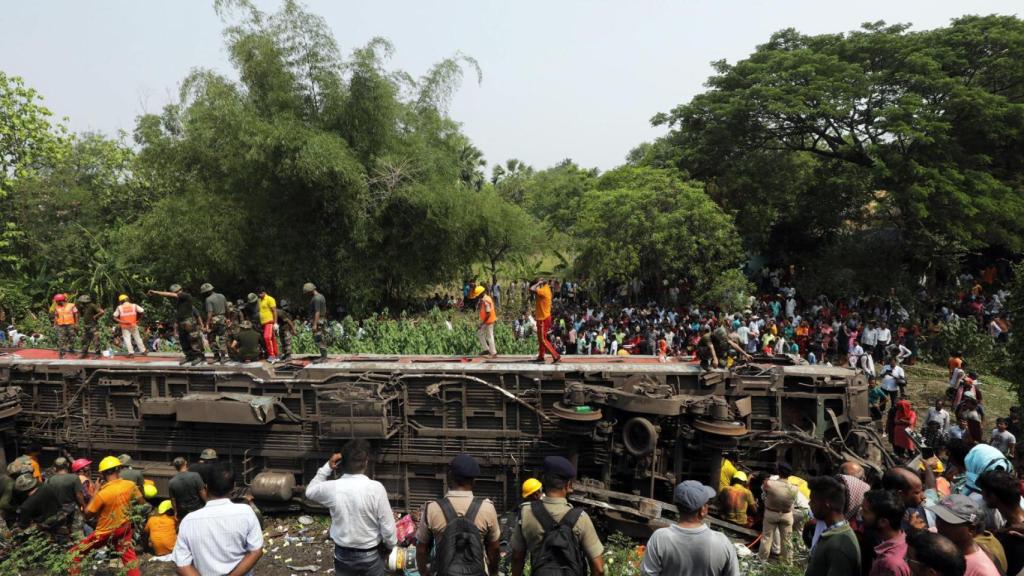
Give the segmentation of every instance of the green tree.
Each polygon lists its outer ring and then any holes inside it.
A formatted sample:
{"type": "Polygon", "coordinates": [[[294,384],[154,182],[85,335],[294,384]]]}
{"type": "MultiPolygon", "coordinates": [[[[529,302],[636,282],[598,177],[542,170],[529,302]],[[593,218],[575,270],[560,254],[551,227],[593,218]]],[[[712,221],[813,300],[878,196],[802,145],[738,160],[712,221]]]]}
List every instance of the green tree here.
{"type": "Polygon", "coordinates": [[[741,263],[740,241],[732,221],[704,192],[699,184],[683,181],[673,171],[650,168],[622,167],[600,176],[596,189],[586,193],[581,202],[579,218],[573,231],[578,243],[579,252],[577,263],[584,275],[595,281],[620,283],[637,277],[649,285],[661,285],[662,281],[684,281],[694,297],[703,299],[709,296],[718,280],[741,263]]]}
{"type": "Polygon", "coordinates": [[[8,216],[12,210],[8,201],[16,180],[30,177],[43,167],[58,161],[66,151],[70,138],[64,123],[54,123],[52,119],[53,113],[41,103],[43,98],[33,89],[26,86],[22,78],[8,75],[0,70],[0,273],[9,274],[24,262],[11,253],[11,243],[23,236],[17,225],[8,216]]]}
{"type": "MultiPolygon", "coordinates": [[[[706,92],[652,121],[672,128],[666,140],[678,150],[678,167],[708,183],[710,193],[737,215],[744,233],[756,234],[756,227],[791,229],[798,223],[815,238],[827,240],[852,228],[890,228],[900,233],[906,256],[916,268],[922,268],[952,242],[974,249],[1000,245],[1016,252],[1024,248],[1024,196],[1020,177],[1024,162],[1024,22],[1012,16],[971,16],[954,20],[949,27],[914,33],[905,25],[870,24],[848,34],[804,35],[791,29],[778,32],[749,57],[734,64],[718,61],[706,92]]],[[[763,248],[779,235],[774,229],[751,243],[763,248]]]]}

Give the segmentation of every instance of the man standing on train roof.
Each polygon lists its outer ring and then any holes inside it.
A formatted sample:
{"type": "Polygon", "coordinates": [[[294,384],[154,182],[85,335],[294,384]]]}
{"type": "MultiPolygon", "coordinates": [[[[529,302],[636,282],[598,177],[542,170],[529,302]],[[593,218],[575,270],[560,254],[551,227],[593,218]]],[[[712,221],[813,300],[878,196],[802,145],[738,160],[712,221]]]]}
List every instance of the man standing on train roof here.
{"type": "Polygon", "coordinates": [[[102,356],[100,337],[100,332],[98,323],[106,311],[93,302],[89,294],[83,294],[78,297],[78,309],[82,327],[82,352],[79,358],[86,358],[90,348],[94,348],[97,356],[102,356]]]}
{"type": "Polygon", "coordinates": [[[124,346],[128,353],[128,358],[133,358],[135,349],[137,347],[143,356],[149,354],[139,332],[138,323],[139,319],[145,312],[143,308],[131,302],[128,294],[121,294],[118,298],[118,305],[112,313],[120,328],[124,346]],[[133,341],[136,346],[133,348],[133,341]]]}
{"type": "Polygon", "coordinates": [[[223,294],[215,292],[212,284],[204,283],[200,288],[200,293],[204,300],[205,318],[205,328],[211,348],[214,354],[214,363],[223,363],[228,360],[226,331],[227,327],[227,300],[223,294]]]}
{"type": "Polygon", "coordinates": [[[53,296],[53,317],[54,325],[56,330],[59,358],[63,359],[65,354],[70,349],[73,353],[73,346],[75,337],[76,327],[79,317],[79,313],[77,308],[73,303],[68,302],[65,294],[60,293],[53,296]]]}
{"type": "Polygon", "coordinates": [[[323,295],[318,292],[316,287],[312,282],[308,282],[303,285],[303,292],[309,299],[308,315],[314,340],[317,345],[320,355],[317,359],[313,360],[314,364],[322,363],[327,361],[326,326],[326,318],[327,310],[326,301],[323,295]]]}
{"type": "Polygon", "coordinates": [[[477,306],[480,322],[477,332],[478,339],[481,347],[481,355],[485,355],[491,358],[497,358],[496,347],[494,337],[494,325],[497,320],[495,304],[491,296],[487,294],[485,289],[482,285],[478,285],[470,292],[470,298],[475,299],[479,298],[477,306]]]}
{"type": "Polygon", "coordinates": [[[147,295],[176,299],[175,312],[175,319],[180,345],[185,357],[180,363],[196,365],[202,363],[205,359],[201,334],[201,323],[199,315],[193,304],[193,297],[179,284],[173,284],[168,291],[147,290],[147,295]]]}

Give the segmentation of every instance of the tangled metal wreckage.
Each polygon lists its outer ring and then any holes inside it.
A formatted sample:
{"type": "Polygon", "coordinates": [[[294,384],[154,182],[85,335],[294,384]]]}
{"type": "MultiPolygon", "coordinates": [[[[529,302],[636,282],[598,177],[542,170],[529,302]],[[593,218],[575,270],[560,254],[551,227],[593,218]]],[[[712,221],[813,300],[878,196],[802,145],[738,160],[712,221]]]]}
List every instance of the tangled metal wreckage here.
{"type": "Polygon", "coordinates": [[[827,471],[838,461],[853,459],[876,469],[890,464],[883,442],[872,428],[864,374],[843,368],[801,365],[783,358],[765,358],[728,370],[702,371],[693,364],[645,358],[586,357],[548,366],[513,357],[490,360],[429,357],[346,357],[318,365],[253,363],[234,366],[180,367],[174,358],[59,360],[49,351],[23,350],[0,355],[0,432],[9,455],[29,441],[90,457],[128,452],[165,494],[173,457],[183,454],[193,459],[207,446],[231,461],[254,496],[268,509],[303,506],[301,486],[312,479],[318,467],[348,438],[367,438],[376,450],[371,475],[386,486],[395,509],[412,510],[444,493],[446,465],[457,452],[476,455],[484,469],[475,491],[492,499],[500,511],[515,506],[521,481],[537,474],[545,455],[567,454],[577,463],[580,477],[572,499],[591,507],[609,527],[639,534],[672,518],[671,491],[676,482],[693,477],[716,486],[723,455],[756,470],[768,470],[781,458],[808,474],[827,471]]]}

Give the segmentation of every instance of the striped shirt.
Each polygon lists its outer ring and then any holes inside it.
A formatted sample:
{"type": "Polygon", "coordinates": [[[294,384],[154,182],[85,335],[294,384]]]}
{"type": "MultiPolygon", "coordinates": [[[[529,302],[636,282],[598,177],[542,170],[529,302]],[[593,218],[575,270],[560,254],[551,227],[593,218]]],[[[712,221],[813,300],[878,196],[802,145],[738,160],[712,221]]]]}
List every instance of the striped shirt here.
{"type": "Polygon", "coordinates": [[[330,510],[332,521],[330,531],[331,538],[337,546],[362,550],[374,549],[382,543],[389,548],[396,546],[396,530],[394,518],[386,490],[382,484],[362,474],[344,474],[339,480],[327,481],[332,469],[328,463],[318,470],[315,477],[306,488],[305,496],[330,510]]]}
{"type": "Polygon", "coordinates": [[[192,565],[202,576],[229,574],[247,553],[263,547],[262,531],[256,515],[248,505],[232,503],[228,498],[209,500],[204,507],[191,513],[182,520],[173,552],[173,560],[177,566],[182,567],[192,565]]]}

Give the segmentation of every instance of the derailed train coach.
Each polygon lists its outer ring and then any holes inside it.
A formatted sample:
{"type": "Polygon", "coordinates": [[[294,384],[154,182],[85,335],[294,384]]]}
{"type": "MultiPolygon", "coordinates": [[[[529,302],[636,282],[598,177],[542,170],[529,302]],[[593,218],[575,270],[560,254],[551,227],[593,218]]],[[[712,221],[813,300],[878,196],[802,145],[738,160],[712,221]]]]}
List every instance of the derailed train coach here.
{"type": "Polygon", "coordinates": [[[240,478],[265,510],[302,507],[302,489],[321,464],[349,438],[365,438],[376,448],[371,475],[385,485],[395,509],[411,511],[446,491],[446,465],[458,452],[472,453],[483,466],[474,491],[493,500],[500,511],[515,506],[521,481],[537,474],[545,455],[565,454],[577,463],[580,478],[573,499],[596,509],[604,520],[623,528],[652,526],[671,516],[671,488],[684,478],[716,483],[723,456],[737,459],[753,469],[769,470],[781,458],[808,474],[827,471],[839,461],[853,459],[876,469],[889,463],[868,411],[866,376],[845,368],[806,365],[787,358],[763,358],[726,370],[702,371],[691,363],[644,358],[583,357],[548,366],[510,357],[491,360],[429,357],[346,357],[318,365],[249,363],[245,365],[182,367],[172,358],[60,360],[46,351],[22,350],[0,355],[0,433],[9,456],[35,441],[53,450],[44,459],[63,451],[93,458],[127,451],[164,494],[173,470],[168,463],[179,454],[194,459],[209,446],[235,465],[240,478]]]}

